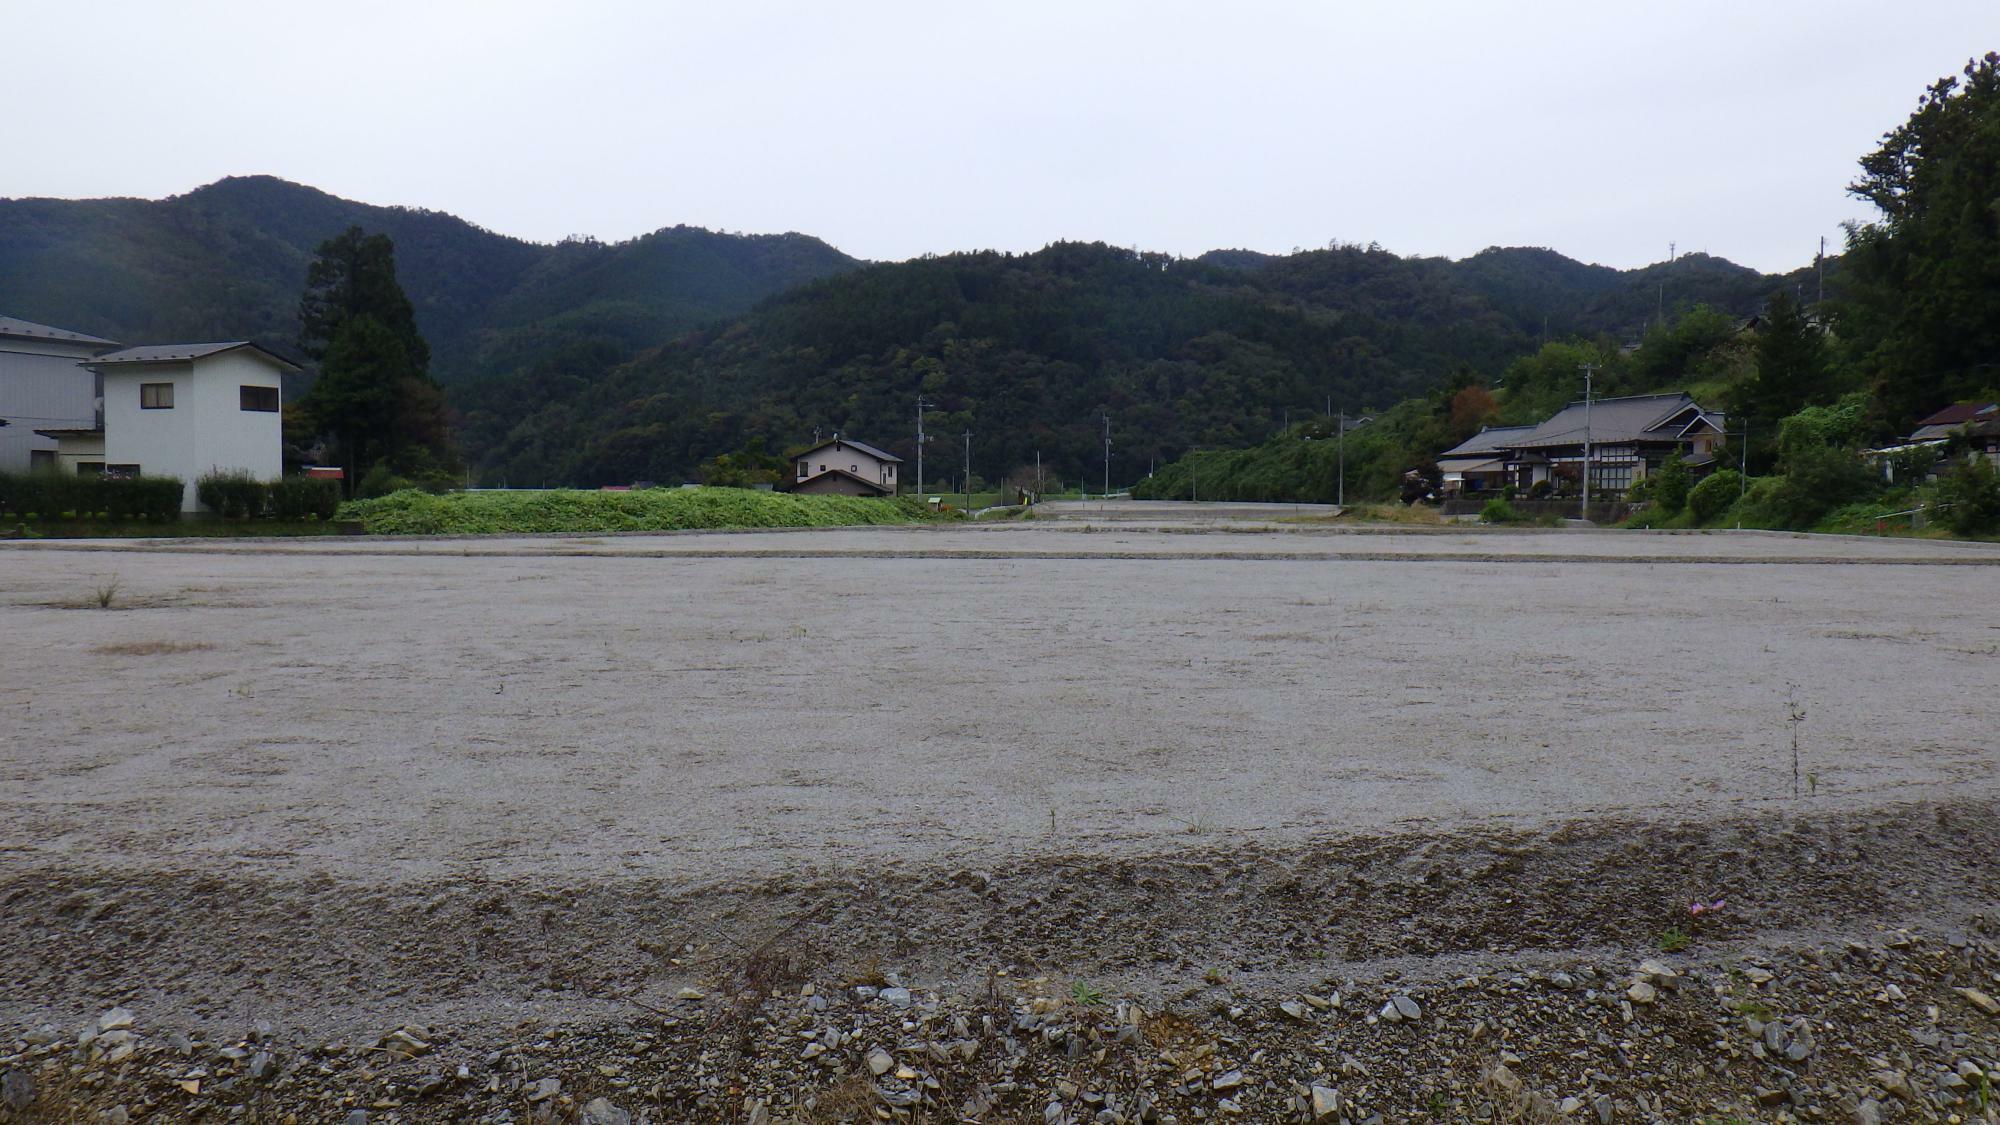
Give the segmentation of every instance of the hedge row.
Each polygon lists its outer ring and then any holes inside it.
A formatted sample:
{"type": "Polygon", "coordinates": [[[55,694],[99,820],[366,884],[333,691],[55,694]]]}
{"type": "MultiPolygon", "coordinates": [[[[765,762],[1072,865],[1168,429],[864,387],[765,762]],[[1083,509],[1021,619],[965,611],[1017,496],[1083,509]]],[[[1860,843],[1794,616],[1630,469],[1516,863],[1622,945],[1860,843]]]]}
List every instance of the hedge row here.
{"type": "Polygon", "coordinates": [[[184,485],[180,479],[166,476],[123,478],[94,475],[72,476],[52,473],[0,474],[0,514],[19,519],[86,519],[174,521],[180,517],[184,485]]]}
{"type": "Polygon", "coordinates": [[[622,531],[831,526],[902,523],[938,518],[916,497],[885,499],[781,493],[722,487],[668,488],[612,492],[572,490],[430,494],[413,490],[349,503],[342,508],[342,517],[361,521],[366,532],[384,534],[575,533],[622,531]]]}
{"type": "Polygon", "coordinates": [[[199,479],[196,487],[197,499],[214,513],[230,519],[272,518],[289,521],[328,520],[333,518],[340,502],[339,484],[334,480],[299,476],[266,483],[242,472],[210,474],[199,479]]]}

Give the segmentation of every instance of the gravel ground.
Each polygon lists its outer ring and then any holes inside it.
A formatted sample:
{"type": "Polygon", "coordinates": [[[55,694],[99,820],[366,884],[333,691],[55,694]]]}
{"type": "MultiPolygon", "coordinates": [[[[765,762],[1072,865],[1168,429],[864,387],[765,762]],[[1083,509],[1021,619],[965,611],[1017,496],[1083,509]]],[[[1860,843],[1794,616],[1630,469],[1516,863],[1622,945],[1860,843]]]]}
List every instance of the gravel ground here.
{"type": "MultiPolygon", "coordinates": [[[[1066,980],[1088,973],[1156,1012],[1181,1004],[1196,1024],[1334,979],[1431,981],[1588,959],[1627,971],[1697,894],[1729,898],[1728,920],[1700,935],[1711,959],[1840,941],[1900,925],[1959,935],[1992,905],[2000,624],[2000,551],[1980,545],[1765,535],[1194,528],[1062,523],[854,531],[486,540],[0,545],[0,625],[9,641],[0,687],[0,981],[0,1034],[56,1024],[65,1038],[115,1004],[141,1012],[157,1045],[178,1033],[213,1045],[265,1020],[296,1050],[418,1023],[479,1043],[513,1042],[530,1016],[587,1041],[694,988],[713,991],[781,947],[796,979],[834,990],[890,967],[942,996],[978,999],[988,970],[1066,980]]],[[[98,1053],[39,1083],[81,1103],[150,1107],[98,1053]]],[[[738,1074],[651,1098],[694,1119],[744,1115],[738,1074]]],[[[334,1099],[399,1119],[460,1112],[382,1090],[374,1071],[334,1099]]],[[[509,1090],[480,1113],[581,1113],[583,1099],[509,1090]]],[[[725,1009],[672,1023],[701,1069],[725,1009]]],[[[1807,1103],[1743,1089],[1749,1116],[1802,1113],[1807,1103]]],[[[1708,1082],[1702,1103],[1735,1104],[1733,1086],[1708,1082]]],[[[61,1059],[21,1039],[13,1059],[61,1059]]]]}

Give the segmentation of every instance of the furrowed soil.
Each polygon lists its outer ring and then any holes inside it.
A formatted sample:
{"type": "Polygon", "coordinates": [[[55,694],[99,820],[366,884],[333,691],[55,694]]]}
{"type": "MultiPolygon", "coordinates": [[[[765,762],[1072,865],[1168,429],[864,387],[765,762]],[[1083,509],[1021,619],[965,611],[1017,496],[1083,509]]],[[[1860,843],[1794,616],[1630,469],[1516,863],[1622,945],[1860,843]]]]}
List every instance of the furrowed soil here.
{"type": "Polygon", "coordinates": [[[0,544],[0,1073],[0,1120],[998,1120],[1988,1120],[2000,1065],[1998,745],[2000,549],[1980,545],[1789,536],[1351,529],[1237,505],[1205,522],[1114,504],[1032,523],[785,533],[475,539],[0,544]]]}

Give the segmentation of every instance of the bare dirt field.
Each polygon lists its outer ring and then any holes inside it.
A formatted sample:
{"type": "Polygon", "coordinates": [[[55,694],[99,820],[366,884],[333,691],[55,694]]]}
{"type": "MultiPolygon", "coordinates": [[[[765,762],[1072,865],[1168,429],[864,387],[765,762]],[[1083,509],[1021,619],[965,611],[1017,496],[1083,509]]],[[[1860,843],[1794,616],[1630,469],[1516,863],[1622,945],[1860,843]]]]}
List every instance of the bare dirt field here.
{"type": "MultiPolygon", "coordinates": [[[[1493,957],[1572,957],[1648,946],[1692,894],[1732,899],[1715,950],[1925,925],[1959,933],[1992,904],[2000,716],[2000,548],[1966,544],[1772,535],[1359,530],[1257,511],[1257,526],[1150,519],[1144,509],[993,526],[590,538],[0,543],[0,981],[0,1029],[74,1025],[117,1003],[210,1035],[263,1020],[310,1041],[427,1021],[491,1036],[527,1017],[595,1026],[673,1006],[679,988],[714,989],[728,959],[782,938],[812,960],[802,979],[904,975],[968,990],[993,971],[1105,977],[1151,1006],[1213,988],[1295,989],[1324,978],[1450,977],[1493,957]]],[[[748,1112],[696,1085],[680,1104],[690,1118],[748,1112]]],[[[425,1116],[421,1101],[391,1090],[390,1115],[425,1116]]]]}

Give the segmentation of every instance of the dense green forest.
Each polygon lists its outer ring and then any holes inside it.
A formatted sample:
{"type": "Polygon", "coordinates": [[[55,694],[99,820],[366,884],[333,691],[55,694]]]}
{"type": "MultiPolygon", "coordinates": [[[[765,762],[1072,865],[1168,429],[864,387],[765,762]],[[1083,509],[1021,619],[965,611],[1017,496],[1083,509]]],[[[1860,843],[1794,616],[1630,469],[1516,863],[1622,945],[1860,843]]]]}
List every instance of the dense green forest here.
{"type": "Polygon", "coordinates": [[[1050,475],[1071,479],[1101,469],[1101,414],[1112,414],[1114,483],[1127,483],[1193,445],[1252,445],[1330,398],[1359,411],[1432,390],[1464,370],[1491,379],[1546,338],[1626,340],[1699,304],[1746,316],[1778,280],[1699,254],[1633,272],[1581,264],[1546,249],[1491,249],[1462,261],[1404,257],[1370,246],[1341,245],[1283,256],[1220,250],[1193,261],[1097,245],[1059,244],[1033,254],[966,253],[867,267],[804,235],[736,236],[677,226],[615,246],[582,239],[542,246],[490,233],[445,213],[364,205],[269,177],[231,178],[168,200],[0,200],[0,310],[125,341],[247,337],[297,357],[299,291],[316,246],[353,226],[387,235],[468,463],[485,482],[593,484],[694,478],[716,456],[779,453],[819,432],[843,431],[912,457],[918,388],[934,402],[932,457],[959,464],[964,431],[972,430],[974,475],[995,482],[1041,453],[1050,475]]]}
{"type": "Polygon", "coordinates": [[[615,245],[581,239],[546,246],[501,236],[443,212],[362,204],[271,177],[232,177],[169,199],[0,199],[0,311],[129,343],[247,338],[297,358],[299,294],[316,247],[353,225],[390,238],[438,379],[445,384],[530,369],[539,357],[587,340],[621,359],[688,328],[741,312],[765,296],[859,264],[816,239],[800,235],[742,236],[678,226],[615,245]]]}
{"type": "Polygon", "coordinates": [[[1545,250],[1490,250],[1463,262],[1402,257],[1378,248],[1343,245],[1278,257],[1234,250],[1188,260],[1095,244],[1065,243],[1030,254],[965,253],[866,267],[771,297],[742,317],[684,335],[606,373],[616,350],[584,344],[546,358],[528,373],[464,388],[457,396],[467,446],[489,482],[590,484],[681,479],[719,453],[781,449],[818,433],[845,432],[912,459],[919,391],[935,405],[932,480],[963,462],[962,434],[971,431],[974,477],[997,483],[1041,458],[1049,476],[1101,479],[1103,415],[1112,416],[1113,484],[1128,484],[1193,446],[1249,446],[1331,403],[1355,410],[1382,407],[1443,385],[1462,372],[1493,379],[1558,323],[1617,342],[1642,335],[1653,318],[1702,306],[1747,316],[1779,280],[1699,255],[1632,273],[1579,265],[1545,250]]]}
{"type": "Polygon", "coordinates": [[[1068,480],[1102,471],[1101,415],[1113,416],[1113,483],[1128,483],[1193,446],[1251,446],[1330,400],[1353,410],[1380,409],[1469,373],[1490,380],[1548,339],[1631,340],[1700,306],[1746,317],[1774,286],[1800,285],[1698,254],[1630,272],[1579,263],[1544,248],[1493,248],[1461,261],[1400,256],[1373,246],[1342,244],[1286,255],[1223,250],[1192,260],[1092,244],[1058,244],[1032,254],[966,253],[868,267],[805,235],[736,236],[677,226],[615,246],[584,239],[543,246],[494,234],[443,212],[363,205],[269,177],[240,177],[164,200],[0,200],[0,311],[130,342],[244,337],[299,357],[298,295],[315,247],[353,226],[388,238],[468,464],[484,482],[583,484],[692,479],[717,456],[759,457],[837,429],[913,457],[917,394],[930,398],[938,462],[961,463],[963,433],[972,431],[974,475],[992,483],[1041,455],[1050,475],[1068,480]]]}

